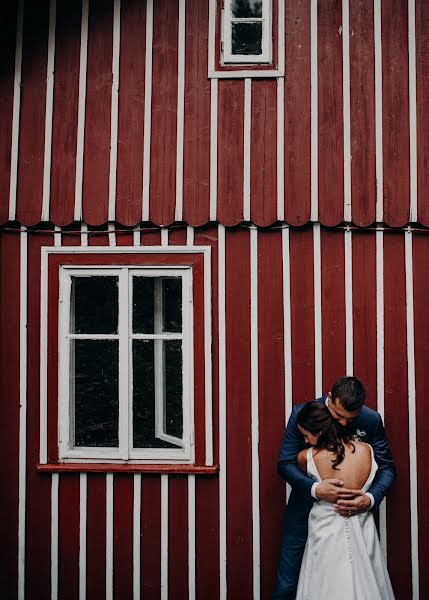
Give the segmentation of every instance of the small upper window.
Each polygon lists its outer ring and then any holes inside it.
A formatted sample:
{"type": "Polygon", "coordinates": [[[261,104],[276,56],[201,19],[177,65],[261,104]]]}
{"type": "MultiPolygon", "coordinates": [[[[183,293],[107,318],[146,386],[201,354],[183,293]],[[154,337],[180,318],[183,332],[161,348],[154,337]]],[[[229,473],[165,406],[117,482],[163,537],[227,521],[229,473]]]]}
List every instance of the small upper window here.
{"type": "Polygon", "coordinates": [[[223,7],[223,37],[222,42],[224,63],[271,63],[272,51],[271,0],[225,0],[223,7]]]}
{"type": "Polygon", "coordinates": [[[285,63],[285,0],[209,0],[208,78],[253,78],[284,77],[285,63]]]}

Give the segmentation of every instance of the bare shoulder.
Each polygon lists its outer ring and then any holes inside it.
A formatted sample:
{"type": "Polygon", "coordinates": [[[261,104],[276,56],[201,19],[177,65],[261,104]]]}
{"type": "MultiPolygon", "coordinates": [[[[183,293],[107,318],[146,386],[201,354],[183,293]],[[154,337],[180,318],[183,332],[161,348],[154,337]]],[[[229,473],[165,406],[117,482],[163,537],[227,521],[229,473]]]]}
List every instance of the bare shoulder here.
{"type": "Polygon", "coordinates": [[[366,443],[359,441],[353,441],[352,443],[355,449],[355,452],[359,455],[363,457],[370,457],[372,453],[372,450],[370,445],[366,443]]]}
{"type": "Polygon", "coordinates": [[[297,457],[297,462],[299,469],[305,473],[307,472],[307,449],[302,449],[304,450],[300,451],[297,457]]]}

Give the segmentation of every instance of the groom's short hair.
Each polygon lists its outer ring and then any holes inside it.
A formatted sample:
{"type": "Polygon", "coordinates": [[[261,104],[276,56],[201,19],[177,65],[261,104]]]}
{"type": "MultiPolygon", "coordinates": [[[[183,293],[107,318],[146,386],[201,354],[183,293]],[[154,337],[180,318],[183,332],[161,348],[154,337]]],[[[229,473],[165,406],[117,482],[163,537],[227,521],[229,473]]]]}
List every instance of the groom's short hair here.
{"type": "Polygon", "coordinates": [[[338,398],[343,408],[350,412],[360,409],[365,402],[366,392],[365,388],[361,381],[355,377],[349,376],[340,377],[335,383],[332,389],[332,400],[334,401],[338,398]]]}

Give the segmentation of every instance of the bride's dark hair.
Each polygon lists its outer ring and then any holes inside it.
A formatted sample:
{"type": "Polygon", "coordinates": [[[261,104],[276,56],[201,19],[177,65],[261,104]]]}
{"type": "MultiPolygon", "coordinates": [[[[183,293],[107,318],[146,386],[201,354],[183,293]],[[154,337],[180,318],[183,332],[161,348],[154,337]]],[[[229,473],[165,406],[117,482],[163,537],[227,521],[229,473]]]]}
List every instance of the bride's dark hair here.
{"type": "MultiPolygon", "coordinates": [[[[326,449],[335,454],[336,458],[332,460],[333,468],[337,469],[338,465],[344,460],[345,454],[345,444],[350,443],[353,438],[349,431],[340,425],[332,416],[326,405],[318,401],[311,401],[306,404],[297,415],[297,423],[302,427],[314,435],[320,435],[316,447],[326,449]]],[[[353,453],[356,450],[352,442],[353,450],[353,453]]]]}

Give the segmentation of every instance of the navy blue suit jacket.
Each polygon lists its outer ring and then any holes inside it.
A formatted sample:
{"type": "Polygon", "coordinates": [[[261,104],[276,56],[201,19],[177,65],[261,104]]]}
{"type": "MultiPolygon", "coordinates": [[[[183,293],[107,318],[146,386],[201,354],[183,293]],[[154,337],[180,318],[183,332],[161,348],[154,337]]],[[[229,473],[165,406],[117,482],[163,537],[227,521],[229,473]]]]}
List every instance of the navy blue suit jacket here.
{"type": "MultiPolygon", "coordinates": [[[[379,413],[363,405],[360,414],[349,426],[353,433],[364,442],[368,443],[373,447],[375,459],[378,465],[378,470],[369,491],[373,495],[375,502],[373,510],[376,510],[391,487],[396,476],[396,471],[391,453],[388,445],[382,420],[379,413]]],[[[289,503],[295,506],[299,503],[305,511],[304,505],[311,509],[312,501],[311,490],[314,480],[306,475],[298,468],[296,460],[299,452],[306,447],[303,437],[299,432],[297,426],[297,416],[304,404],[294,406],[286,428],[280,452],[278,467],[279,474],[292,486],[292,492],[289,503]]],[[[326,402],[326,396],[317,400],[321,402],[326,402]]]]}

